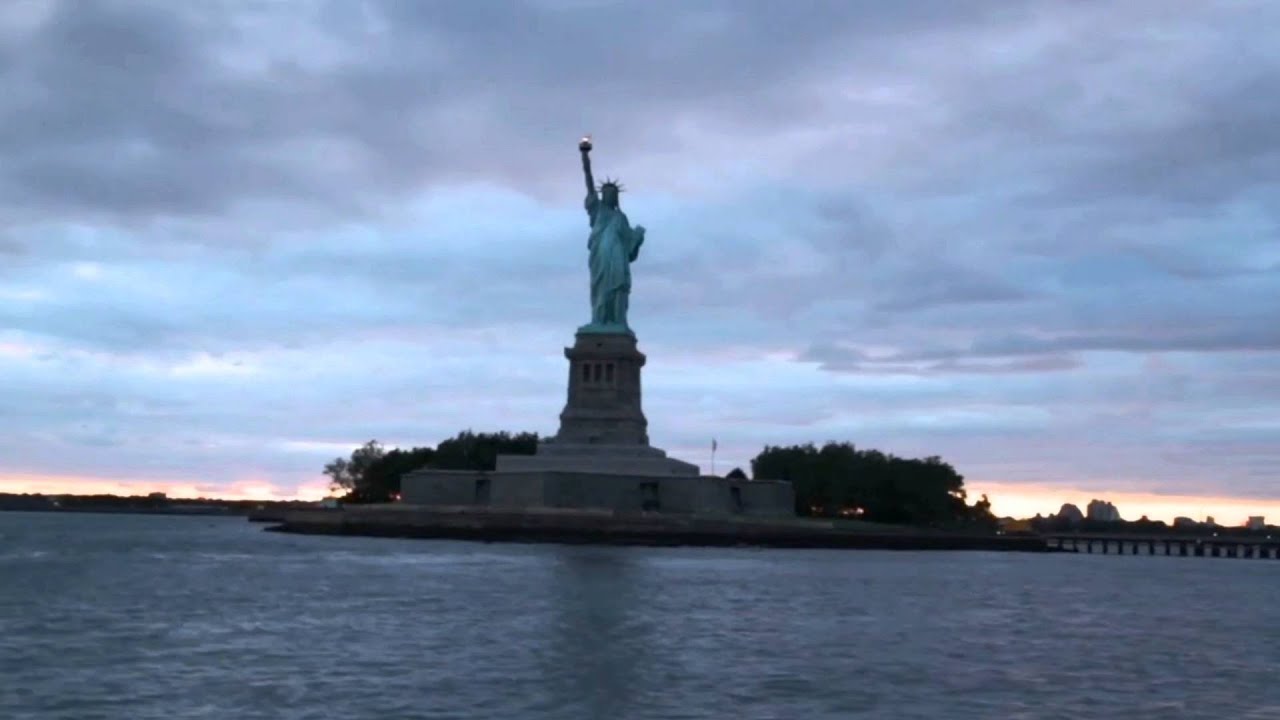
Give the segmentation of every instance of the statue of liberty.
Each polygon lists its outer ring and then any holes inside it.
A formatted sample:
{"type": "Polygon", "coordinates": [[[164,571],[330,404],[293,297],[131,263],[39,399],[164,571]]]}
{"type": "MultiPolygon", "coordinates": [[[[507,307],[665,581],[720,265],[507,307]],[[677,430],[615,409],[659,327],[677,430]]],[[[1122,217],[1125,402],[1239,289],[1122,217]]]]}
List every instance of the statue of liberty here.
{"type": "Polygon", "coordinates": [[[631,227],[625,213],[620,209],[619,198],[622,188],[616,181],[606,180],[597,191],[592,174],[589,155],[593,145],[587,136],[579,143],[587,192],[585,203],[591,229],[588,241],[592,316],[590,323],[577,329],[582,333],[632,333],[627,323],[627,315],[631,285],[630,263],[636,260],[645,236],[645,229],[641,226],[631,227]]]}

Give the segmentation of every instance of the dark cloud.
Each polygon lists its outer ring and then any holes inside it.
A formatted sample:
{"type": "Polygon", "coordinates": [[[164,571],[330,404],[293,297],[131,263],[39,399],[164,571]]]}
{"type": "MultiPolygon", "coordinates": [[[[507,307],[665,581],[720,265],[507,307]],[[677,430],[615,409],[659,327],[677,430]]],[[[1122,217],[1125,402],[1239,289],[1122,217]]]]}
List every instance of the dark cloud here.
{"type": "MultiPolygon", "coordinates": [[[[869,153],[895,152],[894,175],[1002,183],[1013,169],[1033,164],[1052,172],[1028,190],[1042,202],[1154,198],[1217,201],[1270,176],[1277,147],[1274,57],[1241,53],[1241,40],[1265,31],[1252,13],[1203,11],[1190,18],[1156,13],[1158,4],[1134,3],[1112,30],[1063,33],[1119,11],[1096,4],[1016,3],[824,3],[796,9],[770,2],[648,6],[517,3],[486,9],[455,3],[326,3],[290,14],[237,3],[61,2],[32,33],[6,43],[6,99],[0,107],[2,177],[9,202],[108,215],[224,213],[241,204],[271,200],[300,204],[295,212],[363,215],[392,199],[441,182],[493,179],[545,196],[553,180],[572,173],[572,135],[587,128],[601,135],[612,161],[626,166],[653,152],[700,157],[697,138],[721,131],[745,146],[779,141],[797,121],[837,122],[843,112],[862,112],[875,125],[897,122],[916,136],[893,137],[869,153]],[[833,94],[860,82],[901,84],[928,99],[915,115],[889,117],[883,107],[833,94]],[[1199,19],[1217,32],[1189,42],[1195,53],[1179,57],[1175,30],[1199,19]],[[1012,62],[983,61],[1013,37],[1032,47],[1012,62]]],[[[822,171],[859,158],[858,131],[823,148],[822,171]]]]}
{"type": "Polygon", "coordinates": [[[989,356],[1025,355],[1072,351],[1179,352],[1254,351],[1280,351],[1280,328],[1251,327],[1208,332],[1147,336],[1094,334],[1085,332],[1072,336],[1038,338],[1022,335],[993,339],[975,344],[975,354],[989,356]]]}
{"type": "Polygon", "coordinates": [[[933,136],[943,161],[912,166],[910,176],[932,186],[966,177],[987,187],[1015,182],[1018,197],[1036,208],[1157,202],[1163,214],[1225,202],[1273,181],[1276,156],[1280,151],[1280,132],[1271,120],[1280,110],[1280,82],[1274,70],[1280,56],[1267,40],[1269,24],[1280,17],[1269,3],[1199,4],[1184,13],[1165,13],[1161,3],[1138,2],[1119,8],[1098,2],[1045,8],[1023,27],[1023,43],[991,32],[958,35],[938,51],[971,51],[965,60],[940,66],[931,79],[935,112],[905,119],[933,136]],[[1006,48],[1007,62],[984,62],[1006,48]]]}
{"type": "Polygon", "coordinates": [[[885,356],[871,357],[858,349],[830,343],[819,343],[811,346],[798,356],[799,361],[817,363],[820,369],[835,372],[900,375],[932,375],[937,376],[975,374],[1038,373],[1073,370],[1083,367],[1082,361],[1070,353],[1042,351],[1033,357],[998,357],[1018,353],[996,353],[997,357],[985,356],[979,353],[956,353],[951,357],[945,352],[897,353],[885,356]]]}
{"type": "Polygon", "coordinates": [[[807,348],[798,358],[803,361],[819,363],[823,369],[841,372],[1036,372],[1073,369],[1082,365],[1076,355],[1085,352],[1166,353],[1277,352],[1280,346],[1280,323],[1264,326],[1249,324],[1215,330],[1148,334],[1104,334],[1082,331],[1065,335],[1034,336],[1020,333],[982,335],[966,347],[938,348],[919,347],[871,357],[856,347],[831,343],[817,343],[807,348]]]}
{"type": "Polygon", "coordinates": [[[748,137],[780,131],[799,117],[821,112],[822,96],[794,78],[824,71],[831,54],[861,55],[910,33],[984,20],[983,6],[931,3],[906,12],[878,4],[836,3],[790,10],[772,3],[633,6],[560,7],[542,3],[511,3],[486,9],[458,3],[323,3],[312,14],[230,3],[200,6],[98,1],[60,2],[35,31],[9,45],[5,87],[14,89],[0,108],[4,181],[12,202],[48,204],[66,211],[119,214],[217,214],[254,199],[288,199],[305,204],[310,211],[363,212],[388,193],[403,195],[426,185],[454,180],[496,179],[539,193],[549,177],[573,172],[572,139],[584,129],[600,133],[618,163],[657,147],[667,152],[692,150],[680,129],[691,123],[748,137]]]}
{"type": "Polygon", "coordinates": [[[940,306],[950,307],[981,303],[1004,303],[1027,299],[1031,295],[992,273],[972,270],[954,265],[922,259],[911,269],[894,275],[894,285],[884,288],[885,297],[875,302],[872,309],[879,312],[901,312],[940,306]]]}

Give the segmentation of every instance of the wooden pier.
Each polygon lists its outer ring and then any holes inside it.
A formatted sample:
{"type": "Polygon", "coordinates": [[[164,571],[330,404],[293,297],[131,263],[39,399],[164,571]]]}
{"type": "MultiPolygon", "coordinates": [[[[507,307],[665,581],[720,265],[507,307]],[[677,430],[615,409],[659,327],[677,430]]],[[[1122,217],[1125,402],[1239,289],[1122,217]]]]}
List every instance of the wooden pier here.
{"type": "Polygon", "coordinates": [[[1065,534],[1048,534],[1043,536],[1050,547],[1062,551],[1092,554],[1151,555],[1190,557],[1210,557],[1260,559],[1280,559],[1280,538],[1266,537],[1216,536],[1149,536],[1106,534],[1065,534]]]}

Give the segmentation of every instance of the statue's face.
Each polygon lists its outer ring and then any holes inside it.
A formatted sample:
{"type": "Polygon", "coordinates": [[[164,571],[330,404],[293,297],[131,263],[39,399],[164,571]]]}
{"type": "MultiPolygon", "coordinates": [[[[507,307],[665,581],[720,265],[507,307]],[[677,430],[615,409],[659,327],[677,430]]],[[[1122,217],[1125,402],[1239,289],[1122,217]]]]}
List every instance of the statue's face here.
{"type": "Polygon", "coordinates": [[[612,207],[618,207],[618,191],[616,187],[606,185],[602,190],[601,195],[602,202],[607,206],[612,207]]]}

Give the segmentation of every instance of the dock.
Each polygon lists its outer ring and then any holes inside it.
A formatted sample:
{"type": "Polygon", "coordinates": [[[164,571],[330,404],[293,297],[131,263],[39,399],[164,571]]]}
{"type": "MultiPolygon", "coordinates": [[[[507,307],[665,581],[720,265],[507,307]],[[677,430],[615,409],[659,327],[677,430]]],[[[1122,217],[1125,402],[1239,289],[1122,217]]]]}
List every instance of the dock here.
{"type": "Polygon", "coordinates": [[[1042,536],[1051,547],[1064,552],[1133,555],[1265,559],[1280,559],[1280,539],[1269,536],[1202,536],[1141,535],[1106,533],[1065,533],[1042,536]]]}

